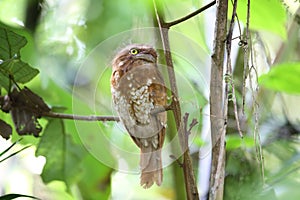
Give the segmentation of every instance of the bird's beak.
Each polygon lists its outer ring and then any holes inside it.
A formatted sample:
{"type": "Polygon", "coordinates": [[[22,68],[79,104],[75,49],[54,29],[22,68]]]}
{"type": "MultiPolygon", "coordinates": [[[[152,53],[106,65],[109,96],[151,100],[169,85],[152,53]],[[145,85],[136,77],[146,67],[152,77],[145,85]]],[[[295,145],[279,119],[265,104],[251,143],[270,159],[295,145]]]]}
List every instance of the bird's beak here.
{"type": "Polygon", "coordinates": [[[156,58],[151,54],[139,54],[135,55],[136,60],[137,59],[141,59],[147,61],[147,62],[156,63],[156,58]]]}

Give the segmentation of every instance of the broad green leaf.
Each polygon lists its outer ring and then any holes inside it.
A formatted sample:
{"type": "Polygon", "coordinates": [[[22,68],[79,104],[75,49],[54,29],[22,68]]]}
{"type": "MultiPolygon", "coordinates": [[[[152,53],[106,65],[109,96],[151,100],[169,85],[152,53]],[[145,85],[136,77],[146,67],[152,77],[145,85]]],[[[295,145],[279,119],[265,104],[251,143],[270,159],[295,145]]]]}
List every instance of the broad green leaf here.
{"type": "Polygon", "coordinates": [[[273,67],[267,74],[264,74],[259,77],[259,84],[262,86],[272,90],[289,93],[294,94],[300,94],[300,63],[284,63],[273,67]]]}
{"type": "Polygon", "coordinates": [[[33,68],[28,64],[24,62],[20,59],[20,49],[26,45],[27,41],[24,37],[13,32],[5,28],[0,27],[0,87],[4,87],[7,90],[9,90],[10,82],[11,77],[15,82],[22,83],[26,83],[36,76],[39,72],[37,69],[33,68]]]}
{"type": "Polygon", "coordinates": [[[20,49],[25,46],[27,42],[26,38],[11,31],[5,28],[1,27],[0,30],[0,59],[4,61],[5,60],[13,59],[13,57],[16,57],[19,53],[20,49]]]}
{"type": "Polygon", "coordinates": [[[13,78],[15,82],[22,83],[26,83],[36,76],[39,72],[37,69],[33,68],[26,63],[18,59],[14,59],[12,60],[6,61],[1,64],[0,65],[0,86],[1,86],[7,90],[10,88],[8,88],[10,85],[10,77],[12,77],[13,78]]]}
{"type": "Polygon", "coordinates": [[[54,180],[60,180],[66,182],[67,185],[69,185],[78,178],[80,170],[80,164],[84,155],[84,152],[81,146],[74,144],[69,136],[65,132],[63,121],[59,119],[53,119],[55,120],[50,120],[48,124],[45,129],[44,133],[38,146],[36,153],[37,156],[41,155],[46,157],[46,162],[41,176],[44,182],[47,183],[54,180]]]}
{"type": "MultiPolygon", "coordinates": [[[[262,0],[260,1],[256,0],[251,2],[250,7],[250,28],[256,30],[264,30],[272,32],[280,36],[284,39],[286,39],[286,31],[285,27],[286,19],[286,12],[280,0],[262,0]]],[[[247,0],[238,0],[237,14],[239,19],[246,25],[247,13],[247,0]]],[[[230,10],[232,10],[232,6],[231,6],[229,12],[229,16],[231,19],[231,14],[230,10]]],[[[229,1],[229,5],[232,5],[232,4],[229,1]]]]}
{"type": "Polygon", "coordinates": [[[0,196],[0,200],[8,200],[15,199],[21,197],[35,199],[39,199],[39,198],[32,196],[20,194],[8,194],[6,195],[0,196]]]}

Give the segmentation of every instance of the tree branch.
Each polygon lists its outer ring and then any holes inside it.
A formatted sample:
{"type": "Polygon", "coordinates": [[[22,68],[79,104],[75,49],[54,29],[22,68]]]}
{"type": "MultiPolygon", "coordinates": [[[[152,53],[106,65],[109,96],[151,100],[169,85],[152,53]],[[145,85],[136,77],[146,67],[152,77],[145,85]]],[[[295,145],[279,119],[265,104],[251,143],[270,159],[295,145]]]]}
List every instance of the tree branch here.
{"type": "Polygon", "coordinates": [[[204,11],[212,6],[216,3],[216,0],[215,0],[210,3],[204,6],[193,12],[188,15],[176,20],[172,21],[173,22],[164,23],[164,28],[170,28],[172,26],[176,25],[189,19],[195,16],[204,11]]]}
{"type": "Polygon", "coordinates": [[[92,115],[88,116],[69,114],[59,113],[49,112],[45,112],[41,114],[43,115],[41,116],[46,117],[56,118],[65,119],[77,120],[88,121],[120,121],[119,117],[115,116],[100,116],[92,115]]]}
{"type": "Polygon", "coordinates": [[[172,103],[173,107],[173,113],[180,143],[183,154],[183,170],[186,190],[187,200],[195,199],[199,199],[199,196],[194,173],[192,166],[191,158],[188,146],[188,142],[187,138],[185,134],[184,128],[181,123],[181,111],[180,104],[178,98],[178,91],[177,87],[175,74],[170,47],[168,33],[169,28],[161,17],[161,13],[159,13],[157,7],[156,2],[157,1],[153,0],[153,5],[159,28],[162,41],[163,48],[167,66],[168,66],[168,74],[171,90],[174,94],[172,103]]]}
{"type": "MultiPolygon", "coordinates": [[[[115,116],[104,116],[88,115],[90,116],[84,115],[78,115],[61,113],[49,112],[45,112],[41,113],[41,116],[46,117],[65,119],[77,120],[88,121],[118,121],[116,122],[120,121],[119,117],[115,116]]],[[[150,114],[153,115],[158,114],[156,113],[164,112],[170,110],[174,109],[173,108],[172,104],[163,107],[161,106],[152,110],[150,114]]]]}
{"type": "Polygon", "coordinates": [[[228,0],[219,0],[217,4],[217,10],[216,15],[214,43],[213,53],[211,61],[211,69],[210,92],[210,111],[211,129],[212,151],[212,164],[210,180],[210,186],[209,199],[212,200],[219,199],[223,199],[224,182],[225,170],[225,139],[227,119],[227,107],[226,103],[223,98],[223,88],[224,54],[227,29],[227,20],[228,0]]]}

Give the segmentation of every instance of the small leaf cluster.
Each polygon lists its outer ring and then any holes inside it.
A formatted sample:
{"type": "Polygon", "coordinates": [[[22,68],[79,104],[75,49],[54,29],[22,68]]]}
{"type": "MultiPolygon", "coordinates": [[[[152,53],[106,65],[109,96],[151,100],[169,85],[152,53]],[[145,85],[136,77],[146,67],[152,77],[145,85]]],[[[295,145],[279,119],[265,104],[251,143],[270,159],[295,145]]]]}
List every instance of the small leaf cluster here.
{"type": "MultiPolygon", "coordinates": [[[[21,60],[20,50],[27,44],[26,38],[12,31],[5,27],[0,27],[0,89],[3,88],[7,91],[6,95],[0,97],[0,107],[3,112],[10,113],[16,129],[17,133],[21,135],[31,134],[37,137],[42,129],[38,121],[42,112],[49,112],[50,108],[44,103],[43,99],[33,92],[28,88],[21,89],[18,85],[19,83],[24,84],[33,79],[39,72],[39,71],[21,60]]],[[[12,129],[10,125],[4,121],[0,119],[0,134],[3,138],[8,139],[12,133],[12,129]]]]}

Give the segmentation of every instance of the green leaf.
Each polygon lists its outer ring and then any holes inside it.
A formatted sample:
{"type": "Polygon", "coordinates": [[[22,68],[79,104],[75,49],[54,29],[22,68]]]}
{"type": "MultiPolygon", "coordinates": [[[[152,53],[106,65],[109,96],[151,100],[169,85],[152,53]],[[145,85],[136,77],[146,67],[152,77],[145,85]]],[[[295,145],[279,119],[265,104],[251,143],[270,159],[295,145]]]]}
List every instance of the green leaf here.
{"type": "MultiPolygon", "coordinates": [[[[264,0],[262,1],[251,1],[250,8],[250,28],[256,30],[266,30],[274,33],[280,36],[285,40],[287,36],[285,25],[286,21],[286,12],[280,0],[264,0]]],[[[239,18],[245,25],[247,17],[247,0],[240,0],[238,2],[237,13],[239,18]]],[[[228,13],[231,19],[231,12],[228,13]]],[[[232,9],[230,2],[229,4],[231,8],[228,9],[232,9]]]]}
{"type": "Polygon", "coordinates": [[[0,196],[0,200],[9,200],[21,197],[25,197],[35,199],[40,199],[38,198],[33,196],[18,194],[8,194],[6,195],[0,196]]]}
{"type": "Polygon", "coordinates": [[[19,55],[19,52],[21,48],[25,46],[27,42],[26,38],[11,31],[5,28],[1,27],[0,30],[0,59],[3,60],[7,60],[11,59],[17,55],[19,55]]]}
{"type": "Polygon", "coordinates": [[[66,134],[64,126],[63,121],[59,119],[53,119],[55,120],[50,120],[46,127],[43,135],[37,149],[36,154],[37,156],[41,155],[46,157],[46,162],[41,176],[44,182],[47,183],[54,180],[60,180],[65,182],[68,186],[78,177],[80,169],[80,164],[84,155],[84,151],[82,147],[73,143],[69,135],[66,134]]]}
{"type": "Polygon", "coordinates": [[[1,64],[0,65],[0,86],[4,87],[7,91],[9,89],[10,83],[10,77],[12,77],[13,78],[15,82],[19,83],[23,83],[23,84],[28,82],[38,74],[39,72],[37,69],[33,68],[29,65],[18,59],[14,59],[12,60],[6,61],[1,64]]]}
{"type": "Polygon", "coordinates": [[[272,66],[274,67],[266,74],[261,75],[258,80],[260,85],[269,89],[277,91],[289,93],[294,94],[300,94],[300,63],[283,63],[285,64],[280,64],[276,66],[272,66]]]}
{"type": "Polygon", "coordinates": [[[7,91],[9,89],[11,78],[16,82],[21,83],[26,83],[36,76],[39,72],[37,69],[33,68],[28,64],[24,62],[20,59],[20,49],[25,46],[27,42],[26,38],[11,31],[6,28],[0,27],[0,87],[4,87],[7,91]]]}

